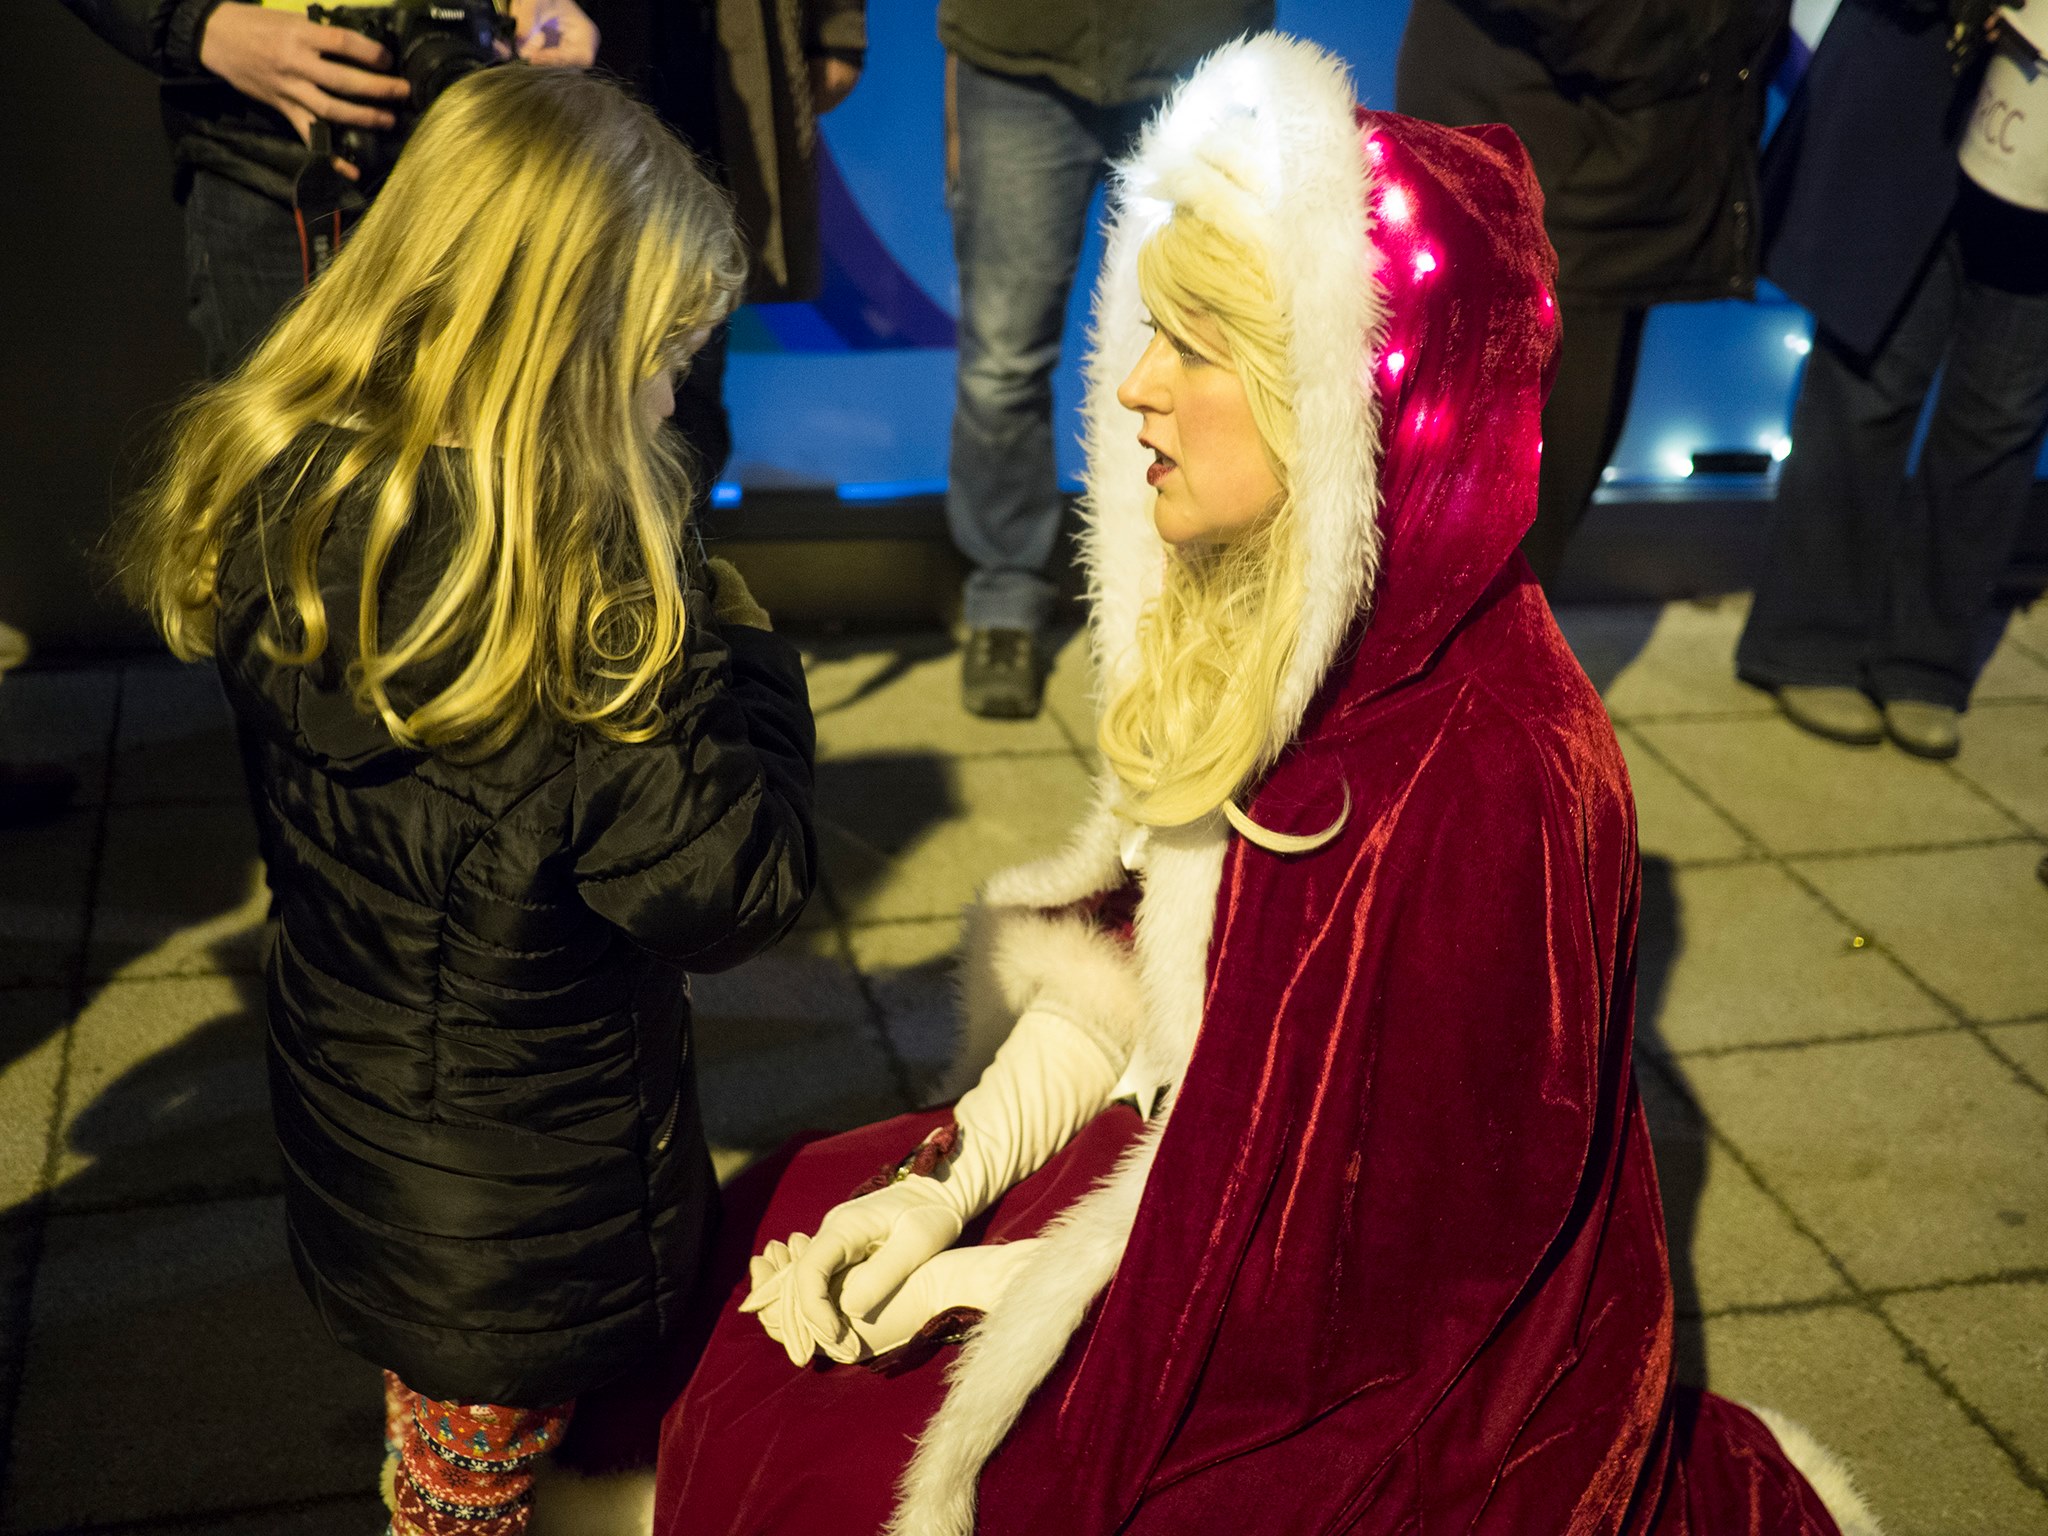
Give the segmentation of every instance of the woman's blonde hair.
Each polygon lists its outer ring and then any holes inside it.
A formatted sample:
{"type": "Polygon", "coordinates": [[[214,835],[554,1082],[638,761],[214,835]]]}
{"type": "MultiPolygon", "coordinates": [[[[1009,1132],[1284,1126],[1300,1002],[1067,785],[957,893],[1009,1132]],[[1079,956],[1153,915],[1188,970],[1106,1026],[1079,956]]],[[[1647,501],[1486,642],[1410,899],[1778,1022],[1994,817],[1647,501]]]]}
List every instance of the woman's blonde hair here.
{"type": "MultiPolygon", "coordinates": [[[[1297,645],[1304,596],[1300,543],[1288,471],[1296,439],[1289,360],[1293,318],[1274,287],[1267,259],[1258,247],[1181,208],[1137,252],[1140,295],[1157,325],[1238,377],[1282,493],[1275,505],[1226,543],[1170,548],[1160,592],[1139,617],[1136,672],[1107,700],[1098,724],[1098,745],[1124,787],[1123,813],[1136,822],[1166,826],[1185,824],[1217,810],[1235,813],[1234,796],[1275,760],[1287,737],[1273,707],[1297,645]]],[[[1242,832],[1258,834],[1240,814],[1230,815],[1242,832]]]]}
{"type": "Polygon", "coordinates": [[[726,199],[650,111],[598,77],[514,65],[479,72],[448,89],[421,121],[395,171],[339,255],[233,376],[194,395],[173,418],[163,467],[130,512],[119,545],[124,585],[182,658],[208,655],[214,644],[217,572],[231,541],[250,539],[260,551],[273,614],[260,642],[274,661],[307,666],[326,650],[331,626],[318,582],[320,554],[344,495],[359,487],[367,511],[349,686],[399,743],[487,752],[507,742],[536,712],[619,739],[645,739],[661,727],[660,692],[684,654],[683,539],[692,475],[673,439],[641,406],[643,387],[687,358],[688,342],[728,313],[744,279],[744,258],[726,199]],[[436,443],[452,443],[453,528],[434,533],[438,578],[410,621],[387,639],[378,610],[388,562],[413,525],[423,470],[436,443]],[[392,702],[393,679],[434,660],[438,690],[403,712],[392,702]],[[271,534],[283,544],[282,571],[272,569],[271,534]],[[325,441],[344,445],[317,471],[325,441]]]}

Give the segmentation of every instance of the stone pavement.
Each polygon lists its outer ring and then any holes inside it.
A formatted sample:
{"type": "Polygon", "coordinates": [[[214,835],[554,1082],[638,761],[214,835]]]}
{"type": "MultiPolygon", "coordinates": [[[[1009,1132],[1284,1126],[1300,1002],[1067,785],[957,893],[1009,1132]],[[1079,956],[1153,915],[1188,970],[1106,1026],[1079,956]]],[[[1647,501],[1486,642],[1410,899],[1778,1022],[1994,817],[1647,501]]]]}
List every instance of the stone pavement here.
{"type": "MultiPolygon", "coordinates": [[[[1740,599],[1570,613],[1564,625],[1615,714],[1639,799],[1645,864],[1639,1069],[1658,1144],[1679,1294],[1681,1370],[1724,1392],[1783,1409],[1851,1458],[1893,1536],[2009,1536],[2048,1531],[2048,893],[2033,876],[2048,840],[2048,603],[2017,619],[1989,667],[1953,766],[1799,736],[1728,673],[1740,599]]],[[[0,1447],[0,1532],[358,1536],[377,1530],[378,1387],[372,1370],[328,1342],[295,1284],[284,1252],[261,1057],[259,927],[264,904],[236,762],[209,673],[164,662],[15,674],[0,683],[0,756],[64,760],[85,776],[85,803],[52,825],[0,831],[0,1447]]],[[[1054,847],[1082,803],[1092,754],[1083,647],[1067,646],[1039,721],[975,722],[956,709],[956,656],[941,635],[813,643],[825,884],[797,935],[775,954],[698,986],[706,1116],[727,1171],[804,1126],[845,1127],[917,1102],[945,1057],[949,1036],[946,966],[960,906],[987,871],[1054,847]]]]}

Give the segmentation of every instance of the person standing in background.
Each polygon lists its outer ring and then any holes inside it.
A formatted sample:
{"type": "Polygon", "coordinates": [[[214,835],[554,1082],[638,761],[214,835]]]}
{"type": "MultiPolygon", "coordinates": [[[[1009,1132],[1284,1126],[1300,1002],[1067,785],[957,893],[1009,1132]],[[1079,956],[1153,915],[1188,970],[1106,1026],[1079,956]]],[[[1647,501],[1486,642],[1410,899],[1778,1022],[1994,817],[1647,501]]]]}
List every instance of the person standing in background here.
{"type": "Polygon", "coordinates": [[[1032,718],[1040,707],[1044,668],[1039,638],[1057,598],[1050,570],[1063,515],[1052,424],[1052,381],[1091,198],[1110,160],[1124,153],[1145,118],[1174,82],[1210,50],[1273,23],[1274,0],[940,0],[937,29],[947,52],[948,176],[960,286],[959,369],[947,488],[947,514],[953,542],[971,566],[964,588],[963,706],[972,714],[995,718],[1032,718]]]}
{"type": "Polygon", "coordinates": [[[1752,296],[1758,268],[1758,145],[1764,119],[1766,78],[1790,11],[1787,0],[1413,0],[1397,63],[1396,109],[1405,114],[1457,126],[1504,121],[1528,146],[1544,194],[1546,230],[1558,254],[1562,344],[1543,423],[1544,451],[1537,518],[1522,546],[1543,585],[1551,587],[1625,423],[1647,307],[1659,302],[1752,296]]]}
{"type": "MultiPolygon", "coordinates": [[[[175,164],[174,196],[185,212],[189,321],[202,340],[206,375],[214,381],[231,372],[303,287],[306,275],[292,201],[315,122],[365,129],[389,129],[410,91],[384,47],[358,32],[309,20],[304,0],[61,0],[87,26],[122,53],[161,77],[163,117],[175,164]]],[[[512,0],[509,8],[522,58],[532,63],[579,68],[595,61],[598,31],[574,0],[512,0]]]]}
{"type": "MultiPolygon", "coordinates": [[[[604,32],[604,67],[627,81],[690,146],[711,176],[731,194],[750,260],[746,298],[756,303],[814,298],[822,285],[822,247],[815,167],[819,117],[839,106],[857,84],[865,64],[866,0],[589,0],[589,13],[604,32]]],[[[728,332],[721,324],[678,384],[675,427],[696,452],[703,469],[694,516],[703,518],[713,483],[729,459],[733,439],[723,397],[728,332]]]]}
{"type": "MultiPolygon", "coordinates": [[[[366,128],[390,126],[389,107],[408,95],[383,48],[358,33],[309,21],[304,0],[61,0],[103,39],[162,78],[163,111],[176,169],[174,195],[184,208],[190,322],[203,341],[206,375],[219,380],[237,365],[305,284],[292,196],[314,120],[366,128]]],[[[637,87],[734,198],[749,256],[749,299],[800,299],[816,293],[821,277],[814,157],[817,116],[841,102],[859,79],[865,48],[865,0],[592,0],[588,13],[572,0],[500,0],[512,19],[520,58],[532,64],[582,68],[596,62],[602,29],[606,65],[637,87]]],[[[701,350],[679,389],[675,426],[698,457],[699,514],[731,448],[722,395],[726,335],[722,327],[701,350]]]]}
{"type": "MultiPolygon", "coordinates": [[[[1957,146],[1972,132],[1989,0],[1843,0],[1766,160],[1767,273],[1817,319],[1777,496],[1770,557],[1735,657],[1739,676],[1774,693],[1786,717],[1810,732],[1848,744],[1875,745],[1887,735],[1904,750],[1933,759],[1955,755],[1995,584],[2016,542],[2048,420],[2048,137],[2023,131],[2026,116],[2048,126],[2048,111],[2021,106],[1991,131],[2018,159],[1984,186],[1958,169],[1957,146]],[[1942,377],[1916,473],[1906,478],[1910,447],[1938,372],[1942,377]]],[[[2048,39],[2048,3],[2033,0],[2020,15],[2048,39]]],[[[2018,32],[2005,45],[2040,63],[2018,32]]]]}

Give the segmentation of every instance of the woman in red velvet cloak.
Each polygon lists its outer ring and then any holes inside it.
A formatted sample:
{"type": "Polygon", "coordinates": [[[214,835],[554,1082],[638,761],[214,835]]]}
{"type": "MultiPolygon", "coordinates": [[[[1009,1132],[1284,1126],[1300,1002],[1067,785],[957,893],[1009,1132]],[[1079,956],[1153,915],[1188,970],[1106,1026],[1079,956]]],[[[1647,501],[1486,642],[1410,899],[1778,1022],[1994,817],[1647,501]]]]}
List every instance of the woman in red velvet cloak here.
{"type": "Polygon", "coordinates": [[[1236,794],[1178,821],[1112,730],[1099,802],[1062,856],[996,878],[967,925],[965,1099],[919,1114],[790,1150],[735,1184],[707,1346],[664,1424],[654,1521],[660,1535],[857,1533],[1471,1532],[1720,1536],[1875,1532],[1837,1464],[1791,1427],[1671,1382],[1671,1297],[1658,1192],[1630,1059],[1639,873],[1632,800],[1611,726],[1516,549],[1535,508],[1541,408],[1555,345],[1553,264],[1526,155],[1507,129],[1451,130],[1356,108],[1341,64],[1309,46],[1267,35],[1219,52],[1161,111],[1119,182],[1089,378],[1092,640],[1111,715],[1147,661],[1171,562],[1190,556],[1167,526],[1171,456],[1199,459],[1198,417],[1156,370],[1222,368],[1269,402],[1258,422],[1287,523],[1264,554],[1290,635],[1259,705],[1271,726],[1236,794]],[[1266,275],[1283,376],[1253,385],[1248,333],[1160,341],[1145,313],[1143,248],[1180,218],[1224,231],[1266,275]],[[965,1341],[860,1360],[960,1304],[983,1314],[965,1341]],[[864,1179],[923,1147],[907,1178],[854,1201],[864,1179]]]}

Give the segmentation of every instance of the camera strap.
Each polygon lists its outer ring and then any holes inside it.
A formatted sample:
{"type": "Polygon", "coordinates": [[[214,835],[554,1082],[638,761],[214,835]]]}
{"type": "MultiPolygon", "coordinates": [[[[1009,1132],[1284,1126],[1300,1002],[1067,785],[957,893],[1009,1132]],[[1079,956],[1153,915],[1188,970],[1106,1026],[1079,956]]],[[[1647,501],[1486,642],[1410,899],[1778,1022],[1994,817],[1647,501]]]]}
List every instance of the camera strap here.
{"type": "Polygon", "coordinates": [[[316,118],[311,127],[308,157],[293,185],[293,211],[301,248],[303,282],[309,286],[333,260],[354,217],[350,184],[335,168],[330,124],[316,118]]]}

